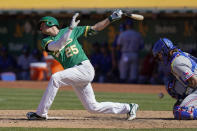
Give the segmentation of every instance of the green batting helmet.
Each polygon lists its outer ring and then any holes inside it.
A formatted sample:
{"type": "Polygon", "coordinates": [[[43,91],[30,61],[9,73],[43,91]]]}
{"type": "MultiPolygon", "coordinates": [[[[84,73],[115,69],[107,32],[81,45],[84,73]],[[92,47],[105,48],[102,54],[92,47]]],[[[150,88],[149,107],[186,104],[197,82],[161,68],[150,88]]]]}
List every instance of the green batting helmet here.
{"type": "Polygon", "coordinates": [[[44,16],[46,17],[42,17],[39,22],[40,23],[45,22],[45,24],[49,27],[55,26],[59,27],[59,23],[57,19],[51,16],[44,16]]]}

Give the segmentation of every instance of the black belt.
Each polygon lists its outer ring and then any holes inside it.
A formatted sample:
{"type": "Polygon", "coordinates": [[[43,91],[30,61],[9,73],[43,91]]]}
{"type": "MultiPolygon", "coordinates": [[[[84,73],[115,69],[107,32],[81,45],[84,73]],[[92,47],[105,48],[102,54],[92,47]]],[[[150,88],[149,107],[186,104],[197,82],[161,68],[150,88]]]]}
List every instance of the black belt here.
{"type": "Polygon", "coordinates": [[[83,64],[81,63],[77,64],[78,66],[83,64]]]}

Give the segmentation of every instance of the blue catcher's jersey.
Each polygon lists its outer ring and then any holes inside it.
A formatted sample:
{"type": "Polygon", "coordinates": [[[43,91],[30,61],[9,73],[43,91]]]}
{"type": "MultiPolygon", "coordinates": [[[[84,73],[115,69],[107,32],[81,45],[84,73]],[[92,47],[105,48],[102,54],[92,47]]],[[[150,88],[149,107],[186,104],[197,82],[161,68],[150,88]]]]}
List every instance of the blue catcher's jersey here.
{"type": "Polygon", "coordinates": [[[169,94],[173,97],[177,99],[184,99],[187,95],[191,94],[194,90],[194,89],[189,87],[188,84],[187,80],[191,77],[195,75],[196,77],[197,75],[197,65],[196,58],[187,53],[180,51],[175,53],[174,53],[169,63],[170,72],[169,74],[167,83],[164,84],[166,84],[166,88],[169,94]]]}

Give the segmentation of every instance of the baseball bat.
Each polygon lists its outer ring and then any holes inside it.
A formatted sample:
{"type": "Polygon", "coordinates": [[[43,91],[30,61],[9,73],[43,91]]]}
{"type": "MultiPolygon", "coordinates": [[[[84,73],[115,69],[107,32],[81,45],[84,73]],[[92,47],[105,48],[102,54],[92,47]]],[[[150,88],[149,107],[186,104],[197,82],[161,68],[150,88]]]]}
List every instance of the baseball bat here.
{"type": "Polygon", "coordinates": [[[143,15],[135,14],[123,13],[123,15],[133,19],[136,20],[143,20],[144,18],[144,16],[143,15]]]}

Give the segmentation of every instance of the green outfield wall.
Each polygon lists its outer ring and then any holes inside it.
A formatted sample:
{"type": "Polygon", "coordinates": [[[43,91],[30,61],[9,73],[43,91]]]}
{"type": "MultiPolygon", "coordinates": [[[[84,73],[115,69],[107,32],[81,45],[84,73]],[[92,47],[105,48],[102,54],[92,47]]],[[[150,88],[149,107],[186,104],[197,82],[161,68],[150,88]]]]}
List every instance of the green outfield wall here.
{"type": "MultiPolygon", "coordinates": [[[[178,46],[186,51],[195,50],[197,49],[197,19],[196,21],[197,16],[195,14],[187,15],[183,14],[183,15],[179,14],[178,16],[174,15],[173,18],[171,15],[165,14],[160,13],[160,14],[145,15],[144,21],[134,21],[134,29],[140,32],[144,38],[145,44],[145,52],[149,50],[154,42],[161,37],[167,37],[174,41],[178,46]]],[[[37,23],[40,17],[41,17],[45,14],[41,15],[32,13],[27,15],[18,13],[14,15],[8,14],[1,14],[0,21],[0,46],[4,46],[8,47],[9,51],[14,54],[18,54],[21,50],[24,45],[28,45],[31,49],[36,48],[40,48],[40,34],[37,28],[37,23]]],[[[92,44],[97,42],[101,44],[108,43],[109,47],[111,46],[116,36],[119,32],[119,24],[123,22],[123,20],[111,24],[108,28],[101,32],[96,36],[86,39],[79,39],[84,46],[85,50],[89,50],[88,54],[91,53],[92,44]]],[[[107,17],[107,14],[82,14],[80,17],[81,22],[80,25],[92,25],[96,22],[101,20],[107,17]]],[[[72,14],[63,15],[59,14],[53,15],[55,14],[46,14],[47,15],[52,15],[58,18],[60,23],[63,27],[69,25],[71,18],[72,14]]]]}

